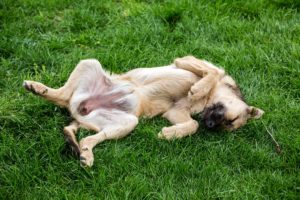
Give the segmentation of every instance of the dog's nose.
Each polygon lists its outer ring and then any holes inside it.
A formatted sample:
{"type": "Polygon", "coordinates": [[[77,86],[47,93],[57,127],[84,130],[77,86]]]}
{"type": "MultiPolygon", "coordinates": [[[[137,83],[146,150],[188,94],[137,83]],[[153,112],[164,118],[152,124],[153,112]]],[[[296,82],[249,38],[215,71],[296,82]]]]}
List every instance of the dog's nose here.
{"type": "Polygon", "coordinates": [[[206,122],[205,120],[205,124],[207,128],[211,129],[215,127],[215,122],[211,120],[207,120],[206,122]]]}

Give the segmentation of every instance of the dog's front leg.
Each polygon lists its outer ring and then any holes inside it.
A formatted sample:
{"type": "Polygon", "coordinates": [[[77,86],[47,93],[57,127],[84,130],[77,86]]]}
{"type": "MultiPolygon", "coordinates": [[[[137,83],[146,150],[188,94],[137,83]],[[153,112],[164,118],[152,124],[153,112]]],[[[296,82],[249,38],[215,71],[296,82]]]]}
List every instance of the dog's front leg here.
{"type": "Polygon", "coordinates": [[[218,74],[214,73],[210,73],[194,84],[191,88],[188,94],[188,98],[192,101],[194,102],[204,98],[208,96],[212,90],[216,85],[219,80],[218,74]]]}
{"type": "Polygon", "coordinates": [[[172,126],[168,127],[164,127],[160,133],[158,135],[159,138],[170,140],[170,139],[181,138],[194,134],[197,130],[199,126],[198,122],[194,120],[192,120],[185,122],[176,124],[172,126]]]}
{"type": "Polygon", "coordinates": [[[86,137],[81,140],[79,145],[81,154],[80,155],[80,161],[82,166],[89,166],[89,167],[93,165],[94,157],[92,150],[98,144],[106,140],[117,139],[122,138],[126,136],[135,128],[138,123],[138,119],[136,116],[132,115],[128,115],[126,119],[126,121],[121,121],[115,124],[110,124],[105,127],[98,133],[94,135],[86,137]]]}
{"type": "Polygon", "coordinates": [[[225,74],[224,70],[217,67],[203,60],[200,60],[192,56],[185,56],[187,57],[179,58],[175,59],[175,63],[177,67],[194,73],[202,78],[192,86],[188,94],[189,99],[193,101],[197,101],[207,96],[217,83],[225,74]]]}
{"type": "Polygon", "coordinates": [[[158,135],[159,138],[165,139],[169,140],[169,139],[186,137],[186,136],[194,134],[197,130],[199,125],[197,121],[196,121],[191,118],[189,109],[185,108],[181,108],[180,106],[176,106],[167,111],[163,116],[163,117],[169,120],[174,125],[169,127],[164,127],[160,133],[158,135]]]}

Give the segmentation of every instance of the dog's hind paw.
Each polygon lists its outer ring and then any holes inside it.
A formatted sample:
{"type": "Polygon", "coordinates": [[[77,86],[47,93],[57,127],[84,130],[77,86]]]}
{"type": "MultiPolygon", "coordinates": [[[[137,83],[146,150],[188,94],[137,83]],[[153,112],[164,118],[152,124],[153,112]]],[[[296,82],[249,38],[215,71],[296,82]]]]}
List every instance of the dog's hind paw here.
{"type": "Polygon", "coordinates": [[[24,81],[23,83],[23,87],[27,90],[33,93],[33,94],[40,95],[45,95],[48,91],[47,87],[44,85],[40,83],[32,81],[24,81]]]}
{"type": "Polygon", "coordinates": [[[91,167],[93,164],[94,160],[94,156],[92,151],[91,150],[82,148],[82,151],[80,155],[80,165],[83,167],[91,167]]]}

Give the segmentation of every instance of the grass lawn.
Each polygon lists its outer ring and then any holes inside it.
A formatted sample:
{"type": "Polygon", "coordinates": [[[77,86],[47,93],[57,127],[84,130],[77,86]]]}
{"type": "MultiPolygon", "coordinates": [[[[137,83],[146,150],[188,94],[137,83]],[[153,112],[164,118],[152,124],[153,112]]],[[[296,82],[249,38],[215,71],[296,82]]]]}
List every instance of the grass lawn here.
{"type": "MultiPolygon", "coordinates": [[[[231,0],[173,1],[139,1],[129,0],[125,1],[35,0],[1,0],[0,5],[0,199],[203,199],[299,199],[300,193],[300,35],[300,3],[296,0],[259,0],[235,1],[231,0]],[[143,119],[130,136],[118,141],[108,141],[98,145],[94,150],[95,158],[94,166],[88,169],[80,167],[78,159],[73,157],[62,135],[62,128],[71,121],[67,111],[26,92],[21,86],[24,79],[30,79],[40,81],[52,87],[59,87],[66,81],[71,71],[80,59],[97,58],[107,70],[118,74],[137,67],[150,67],[168,64],[175,58],[189,54],[203,58],[223,67],[240,85],[248,103],[266,110],[262,120],[252,121],[242,128],[232,133],[207,131],[200,127],[198,134],[180,140],[170,141],[158,140],[157,133],[169,123],[161,118],[143,119]],[[267,132],[267,128],[282,146],[282,153],[278,155],[267,132]]],[[[79,138],[93,133],[82,129],[79,134],[79,138]]]]}

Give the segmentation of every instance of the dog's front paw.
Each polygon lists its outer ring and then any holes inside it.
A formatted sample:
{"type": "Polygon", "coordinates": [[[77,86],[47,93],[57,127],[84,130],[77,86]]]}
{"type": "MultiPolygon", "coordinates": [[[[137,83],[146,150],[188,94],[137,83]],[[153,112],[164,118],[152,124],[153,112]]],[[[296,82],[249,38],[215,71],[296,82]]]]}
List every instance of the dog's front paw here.
{"type": "Polygon", "coordinates": [[[198,100],[199,100],[199,98],[196,92],[196,94],[195,94],[191,91],[189,91],[188,94],[188,100],[192,102],[194,102],[198,100]]]}
{"type": "Polygon", "coordinates": [[[196,85],[193,85],[188,93],[188,100],[194,102],[204,98],[208,95],[211,89],[212,88],[204,85],[198,86],[200,85],[194,84],[196,85]]]}
{"type": "Polygon", "coordinates": [[[179,136],[178,131],[176,127],[174,126],[170,127],[164,127],[158,135],[158,138],[162,139],[171,140],[171,139],[180,138],[180,134],[179,136]]]}
{"type": "Polygon", "coordinates": [[[206,95],[201,92],[197,93],[195,93],[195,94],[190,91],[188,94],[188,100],[192,102],[194,102],[199,101],[199,100],[204,98],[206,95]]]}
{"type": "Polygon", "coordinates": [[[33,94],[40,95],[45,95],[48,91],[47,87],[44,85],[40,83],[32,81],[24,81],[23,83],[23,87],[27,90],[33,93],[33,94]]]}
{"type": "Polygon", "coordinates": [[[198,91],[196,87],[194,86],[193,85],[188,93],[188,99],[193,102],[193,101],[197,101],[198,99],[197,95],[195,94],[198,94],[198,91]]]}

